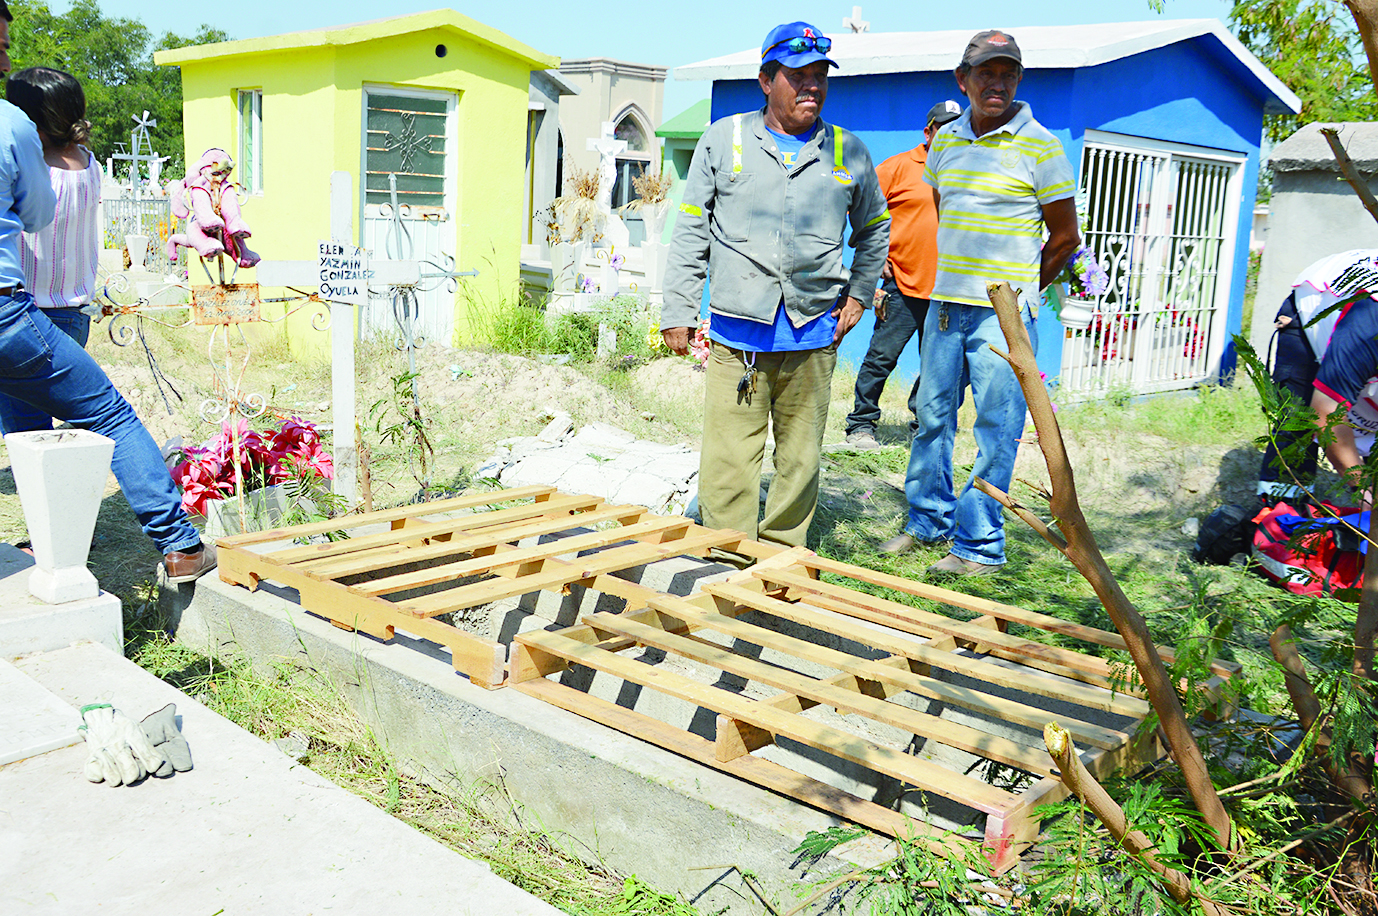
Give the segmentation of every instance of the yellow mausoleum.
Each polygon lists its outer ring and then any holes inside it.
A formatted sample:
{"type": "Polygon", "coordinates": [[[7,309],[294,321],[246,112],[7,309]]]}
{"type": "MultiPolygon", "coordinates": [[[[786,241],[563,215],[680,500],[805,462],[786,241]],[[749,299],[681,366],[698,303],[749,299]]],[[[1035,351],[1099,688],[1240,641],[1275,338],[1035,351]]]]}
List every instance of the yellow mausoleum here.
{"type": "MultiPolygon", "coordinates": [[[[190,167],[211,146],[227,150],[237,160],[236,178],[245,190],[244,216],[254,234],[248,245],[266,260],[315,260],[318,241],[331,238],[330,175],[337,170],[351,175],[354,240],[378,257],[403,254],[480,273],[459,283],[458,293],[437,282],[419,295],[424,331],[435,342],[459,342],[472,337],[474,315],[515,293],[519,271],[530,72],[558,66],[559,61],[451,9],[370,22],[157,52],[157,64],[181,67],[184,101],[185,157],[190,167]],[[398,202],[405,205],[400,248],[390,206],[394,175],[398,202]]],[[[360,329],[391,333],[392,303],[376,298],[358,314],[360,329]]],[[[312,332],[304,316],[288,323],[295,352],[325,350],[326,335],[312,332]]],[[[254,270],[240,270],[238,282],[254,282],[254,270]]],[[[199,266],[193,263],[192,282],[205,281],[199,266]]]]}

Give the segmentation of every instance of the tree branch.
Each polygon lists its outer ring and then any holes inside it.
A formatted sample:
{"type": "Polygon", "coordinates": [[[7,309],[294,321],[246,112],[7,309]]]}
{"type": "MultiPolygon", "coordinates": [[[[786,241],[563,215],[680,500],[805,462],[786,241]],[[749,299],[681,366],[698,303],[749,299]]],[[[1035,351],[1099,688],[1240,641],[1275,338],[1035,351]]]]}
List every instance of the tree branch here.
{"type": "Polygon", "coordinates": [[[1304,732],[1320,727],[1316,745],[1322,765],[1334,785],[1352,798],[1366,807],[1374,803],[1371,784],[1350,765],[1336,766],[1328,750],[1331,741],[1330,730],[1318,724],[1321,713],[1321,707],[1307,678],[1302,660],[1298,652],[1289,627],[1284,623],[1274,631],[1269,640],[1270,647],[1275,658],[1284,669],[1285,685],[1297,714],[1299,723],[1304,732]]]}
{"type": "MultiPolygon", "coordinates": [[[[1331,127],[1323,127],[1318,130],[1325,138],[1331,149],[1343,176],[1360,199],[1364,208],[1378,221],[1378,200],[1371,191],[1339,140],[1337,128],[1331,127]]],[[[1366,47],[1369,41],[1365,39],[1366,47]]]]}
{"type": "MultiPolygon", "coordinates": [[[[1161,878],[1170,896],[1179,904],[1187,905],[1195,896],[1188,876],[1163,864],[1153,854],[1153,845],[1145,834],[1137,830],[1130,830],[1124,812],[1080,761],[1074,744],[1068,731],[1056,722],[1049,722],[1044,729],[1045,745],[1058,767],[1061,780],[1104,824],[1117,843],[1141,861],[1161,878]]],[[[1204,911],[1210,916],[1222,913],[1211,900],[1198,897],[1204,911]]]]}
{"type": "Polygon", "coordinates": [[[1067,542],[1058,534],[1052,530],[1027,508],[1015,502],[1008,494],[979,477],[974,477],[971,483],[974,487],[994,499],[1021,519],[1059,551],[1066,552],[1067,542]]]}
{"type": "Polygon", "coordinates": [[[1188,723],[1180,701],[1141,615],[1123,592],[1108,567],[1080,508],[1072,469],[1049,396],[1038,371],[1034,352],[1020,313],[1018,299],[1007,282],[986,287],[1010,350],[1009,360],[1024,393],[1038,433],[1038,440],[1048,469],[1052,493],[1050,508],[1068,545],[1063,552],[1093,588],[1125,642],[1196,807],[1225,850],[1233,846],[1232,823],[1210,778],[1206,763],[1188,723]]]}

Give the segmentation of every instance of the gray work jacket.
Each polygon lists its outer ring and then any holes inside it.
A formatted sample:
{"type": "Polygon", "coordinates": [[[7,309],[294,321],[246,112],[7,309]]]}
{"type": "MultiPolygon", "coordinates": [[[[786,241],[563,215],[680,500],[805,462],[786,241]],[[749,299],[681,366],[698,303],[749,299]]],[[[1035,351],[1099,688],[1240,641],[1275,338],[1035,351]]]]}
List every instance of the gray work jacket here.
{"type": "Polygon", "coordinates": [[[674,229],[663,286],[662,328],[697,327],[705,278],[711,275],[710,311],[770,324],[782,299],[791,323],[797,328],[834,306],[843,289],[869,307],[889,248],[889,214],[866,146],[850,132],[821,121],[791,170],[782,164],[774,139],[765,127],[763,110],[721,119],[711,125],[697,144],[674,229]],[[850,269],[843,264],[843,230],[849,218],[854,255],[850,269]]]}

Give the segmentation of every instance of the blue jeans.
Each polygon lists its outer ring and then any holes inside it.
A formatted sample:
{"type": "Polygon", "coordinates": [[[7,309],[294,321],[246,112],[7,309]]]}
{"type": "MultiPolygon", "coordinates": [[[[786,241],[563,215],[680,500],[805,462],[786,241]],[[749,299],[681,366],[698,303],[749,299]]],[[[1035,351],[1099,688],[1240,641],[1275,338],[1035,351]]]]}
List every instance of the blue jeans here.
{"type": "MultiPolygon", "coordinates": [[[[854,409],[845,420],[846,435],[861,430],[874,432],[881,418],[879,401],[885,385],[910,338],[919,332],[921,345],[923,327],[930,300],[903,295],[896,289],[890,297],[886,320],[876,322],[867,352],[857,374],[854,409]]],[[[915,379],[909,398],[911,414],[917,416],[916,405],[921,376],[915,379]]],[[[917,426],[917,420],[911,419],[911,433],[917,426]]],[[[892,288],[888,282],[885,289],[892,288]]]]}
{"type": "MultiPolygon", "coordinates": [[[[973,431],[978,450],[972,474],[1007,492],[1026,415],[1026,401],[1009,363],[988,349],[987,344],[1009,351],[993,308],[933,300],[924,326],[921,357],[923,369],[917,404],[918,431],[912,441],[905,490],[910,509],[904,531],[919,540],[952,539],[951,552],[962,559],[995,566],[1005,563],[1002,508],[996,501],[974,489],[969,479],[958,495],[953,492],[953,447],[958,410],[965,387],[970,383],[976,415],[973,431]],[[940,331],[940,317],[945,308],[949,327],[940,331]]],[[[1037,339],[1027,305],[1022,314],[1035,348],[1037,339]]]]}
{"type": "Polygon", "coordinates": [[[77,427],[104,435],[116,442],[111,466],[129,505],[160,552],[193,550],[201,540],[183,512],[175,485],[163,461],[160,450],[127,401],[119,393],[93,358],[36,306],[28,293],[21,291],[11,297],[0,296],[0,393],[77,427]]]}
{"type": "MultiPolygon", "coordinates": [[[[53,417],[45,412],[6,395],[0,393],[0,432],[5,433],[47,430],[53,428],[53,417]]],[[[89,338],[90,318],[78,308],[42,309],[53,324],[84,348],[89,338]]]]}

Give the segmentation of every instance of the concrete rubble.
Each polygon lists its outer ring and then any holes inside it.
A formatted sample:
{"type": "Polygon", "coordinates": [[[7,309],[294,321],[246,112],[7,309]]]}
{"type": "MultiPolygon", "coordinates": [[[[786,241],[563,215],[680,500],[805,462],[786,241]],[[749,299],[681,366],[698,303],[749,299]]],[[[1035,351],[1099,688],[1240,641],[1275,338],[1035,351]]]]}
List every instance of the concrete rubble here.
{"type": "Polygon", "coordinates": [[[639,505],[659,514],[681,514],[696,494],[700,453],[683,445],[668,445],[641,440],[630,433],[597,421],[575,431],[570,417],[558,413],[538,436],[503,439],[498,452],[480,464],[473,475],[480,479],[494,479],[507,488],[536,484],[552,485],[566,493],[582,493],[603,497],[613,504],[639,505]]]}

